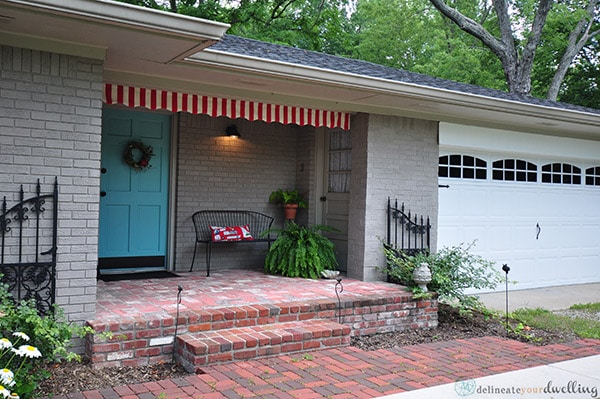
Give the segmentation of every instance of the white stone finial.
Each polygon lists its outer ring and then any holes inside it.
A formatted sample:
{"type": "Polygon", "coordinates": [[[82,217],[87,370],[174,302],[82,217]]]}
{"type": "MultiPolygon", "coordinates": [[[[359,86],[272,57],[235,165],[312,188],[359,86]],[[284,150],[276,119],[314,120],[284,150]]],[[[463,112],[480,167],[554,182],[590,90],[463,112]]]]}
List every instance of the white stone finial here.
{"type": "Polygon", "coordinates": [[[423,262],[418,267],[414,269],[413,274],[413,280],[418,284],[419,288],[421,288],[424,293],[428,291],[427,285],[431,280],[432,275],[428,264],[423,262]]]}

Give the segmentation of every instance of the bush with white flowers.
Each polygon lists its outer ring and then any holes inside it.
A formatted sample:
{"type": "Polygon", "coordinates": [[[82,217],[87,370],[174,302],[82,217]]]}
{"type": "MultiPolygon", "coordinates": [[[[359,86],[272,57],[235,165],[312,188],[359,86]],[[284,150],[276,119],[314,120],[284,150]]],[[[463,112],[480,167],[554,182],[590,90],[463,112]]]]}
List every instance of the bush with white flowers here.
{"type": "MultiPolygon", "coordinates": [[[[20,398],[19,394],[21,377],[25,377],[21,374],[28,372],[29,367],[23,368],[28,359],[36,359],[42,356],[41,352],[34,346],[27,344],[22,344],[22,342],[28,342],[30,339],[28,335],[22,332],[15,332],[12,334],[15,339],[14,343],[5,337],[0,339],[0,365],[5,366],[0,371],[0,394],[3,398],[18,399],[20,398]]],[[[30,391],[26,387],[24,391],[30,391]]],[[[27,380],[27,378],[22,379],[27,380]]]]}
{"type": "Polygon", "coordinates": [[[65,361],[79,360],[81,356],[69,350],[73,337],[77,336],[82,337],[93,332],[90,327],[79,326],[65,321],[63,311],[57,306],[52,307],[53,312],[45,316],[38,314],[35,300],[27,300],[15,303],[6,285],[0,282],[0,338],[0,357],[0,399],[30,399],[35,397],[39,382],[51,375],[47,369],[65,361]]]}

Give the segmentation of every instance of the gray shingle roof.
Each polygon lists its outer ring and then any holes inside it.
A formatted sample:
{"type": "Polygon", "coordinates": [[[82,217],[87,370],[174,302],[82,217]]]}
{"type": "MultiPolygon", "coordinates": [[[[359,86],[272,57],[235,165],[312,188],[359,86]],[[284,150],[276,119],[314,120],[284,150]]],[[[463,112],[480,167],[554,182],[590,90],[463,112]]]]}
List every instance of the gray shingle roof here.
{"type": "Polygon", "coordinates": [[[438,78],[380,65],[369,62],[325,54],[293,47],[274,44],[225,34],[222,40],[211,47],[211,49],[269,60],[289,63],[378,78],[465,93],[530,104],[597,114],[600,114],[600,110],[593,109],[570,104],[546,100],[482,87],[438,78]]]}

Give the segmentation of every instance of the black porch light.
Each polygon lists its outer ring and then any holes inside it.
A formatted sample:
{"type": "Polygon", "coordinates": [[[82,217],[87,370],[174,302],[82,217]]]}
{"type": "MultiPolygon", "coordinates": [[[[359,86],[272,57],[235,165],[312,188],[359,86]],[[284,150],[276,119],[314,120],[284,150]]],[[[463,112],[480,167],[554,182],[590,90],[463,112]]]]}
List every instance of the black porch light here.
{"type": "Polygon", "coordinates": [[[226,127],[225,132],[228,137],[236,138],[240,138],[241,136],[242,135],[238,132],[237,127],[236,125],[231,125],[226,127]]]}

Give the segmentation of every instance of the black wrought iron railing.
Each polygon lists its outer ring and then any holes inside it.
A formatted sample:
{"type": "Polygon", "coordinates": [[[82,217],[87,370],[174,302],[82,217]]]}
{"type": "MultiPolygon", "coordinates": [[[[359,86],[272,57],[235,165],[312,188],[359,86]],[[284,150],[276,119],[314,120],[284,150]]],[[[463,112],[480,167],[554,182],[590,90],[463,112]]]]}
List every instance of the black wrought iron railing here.
{"type": "Polygon", "coordinates": [[[390,198],[388,198],[387,223],[387,247],[393,249],[406,255],[411,256],[419,252],[429,251],[430,245],[430,240],[431,226],[429,217],[419,216],[410,212],[406,213],[404,204],[403,202],[399,208],[397,199],[392,203],[390,198]]]}
{"type": "Polygon", "coordinates": [[[6,197],[2,199],[0,218],[0,271],[2,275],[1,282],[7,286],[8,291],[16,302],[31,299],[35,300],[37,309],[40,314],[51,314],[55,301],[56,287],[58,197],[58,181],[56,177],[51,194],[41,194],[41,186],[39,178],[36,185],[34,197],[26,198],[22,184],[18,196],[18,203],[9,208],[6,197]]]}

